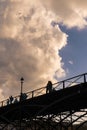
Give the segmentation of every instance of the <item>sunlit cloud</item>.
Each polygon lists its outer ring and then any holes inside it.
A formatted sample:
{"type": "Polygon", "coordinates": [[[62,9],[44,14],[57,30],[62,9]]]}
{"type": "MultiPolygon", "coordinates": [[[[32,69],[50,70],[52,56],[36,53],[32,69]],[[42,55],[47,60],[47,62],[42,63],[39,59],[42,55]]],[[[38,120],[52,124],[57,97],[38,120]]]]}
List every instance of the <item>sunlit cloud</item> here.
{"type": "Polygon", "coordinates": [[[0,72],[1,76],[0,83],[1,89],[0,93],[5,97],[9,96],[10,94],[14,95],[19,94],[20,90],[20,77],[23,76],[25,80],[24,85],[24,91],[28,91],[37,88],[44,86],[47,82],[48,80],[52,80],[54,83],[57,78],[58,78],[66,76],[66,72],[63,67],[62,57],[59,55],[59,51],[64,47],[66,46],[67,42],[68,35],[61,30],[59,26],[59,22],[66,26],[70,28],[75,27],[81,28],[86,27],[87,23],[85,19],[87,15],[87,10],[85,6],[86,2],[85,0],[85,4],[81,4],[82,2],[73,1],[69,0],[71,1],[66,0],[66,2],[63,0],[60,1],[54,0],[49,1],[49,0],[44,1],[40,0],[32,0],[34,1],[28,0],[23,1],[21,0],[1,0],[0,3],[0,72]],[[56,79],[54,78],[57,77],[56,79]]]}
{"type": "Polygon", "coordinates": [[[13,1],[7,0],[9,1],[1,1],[0,4],[1,5],[0,12],[2,12],[1,16],[0,14],[1,19],[0,26],[1,27],[0,34],[0,49],[1,47],[0,54],[0,60],[1,58],[0,67],[0,74],[3,75],[3,79],[0,83],[2,91],[2,94],[6,97],[11,94],[15,95],[20,93],[20,77],[23,76],[25,80],[24,87],[24,91],[28,91],[35,88],[40,87],[46,84],[48,80],[50,80],[55,81],[54,76],[58,72],[60,73],[60,77],[64,76],[65,75],[65,71],[62,67],[62,60],[58,53],[58,51],[62,49],[67,43],[67,35],[61,31],[58,25],[54,27],[52,25],[51,27],[51,22],[56,19],[56,15],[51,10],[47,10],[39,0],[37,1],[37,5],[35,4],[35,0],[32,3],[30,0],[22,1],[21,0],[17,1],[13,1]]]}
{"type": "Polygon", "coordinates": [[[50,0],[50,3],[49,0],[45,0],[47,1],[44,1],[46,7],[54,12],[55,12],[56,16],[58,20],[59,23],[59,21],[64,25],[65,25],[69,28],[76,27],[80,29],[85,27],[86,25],[87,27],[87,22],[85,18],[87,17],[87,9],[86,4],[87,6],[87,1],[85,0],[82,1],[78,0],[72,0],[74,1],[70,0],[60,0],[62,1],[54,0],[50,0]],[[46,4],[47,3],[49,4],[46,4]]]}
{"type": "Polygon", "coordinates": [[[74,64],[73,61],[72,62],[70,59],[69,64],[73,65],[74,64]]]}

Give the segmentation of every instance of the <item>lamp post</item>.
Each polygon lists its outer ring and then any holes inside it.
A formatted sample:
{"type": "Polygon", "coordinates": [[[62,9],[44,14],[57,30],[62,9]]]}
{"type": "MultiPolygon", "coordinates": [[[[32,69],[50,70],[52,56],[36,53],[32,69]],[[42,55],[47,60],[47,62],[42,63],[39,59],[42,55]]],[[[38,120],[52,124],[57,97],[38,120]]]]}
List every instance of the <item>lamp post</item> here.
{"type": "Polygon", "coordinates": [[[23,88],[24,78],[22,76],[20,80],[21,80],[21,94],[22,96],[23,88]]]}
{"type": "MultiPolygon", "coordinates": [[[[20,103],[22,101],[22,96],[23,88],[24,78],[22,76],[20,80],[21,82],[21,88],[20,99],[20,103]]],[[[22,105],[20,104],[20,130],[22,130],[22,105]]]]}

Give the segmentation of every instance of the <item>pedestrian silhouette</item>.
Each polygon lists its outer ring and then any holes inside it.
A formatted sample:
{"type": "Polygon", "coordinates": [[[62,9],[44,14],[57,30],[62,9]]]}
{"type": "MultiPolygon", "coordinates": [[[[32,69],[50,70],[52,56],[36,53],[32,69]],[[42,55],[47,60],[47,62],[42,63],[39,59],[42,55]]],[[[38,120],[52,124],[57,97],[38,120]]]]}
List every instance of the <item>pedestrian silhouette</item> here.
{"type": "Polygon", "coordinates": [[[26,100],[27,99],[27,95],[28,94],[24,93],[23,93],[22,97],[23,95],[23,100],[26,100]]]}
{"type": "Polygon", "coordinates": [[[14,99],[11,95],[9,98],[10,105],[11,103],[12,105],[12,103],[14,99]]]}
{"type": "Polygon", "coordinates": [[[14,103],[17,103],[18,102],[17,98],[15,98],[14,103]]]}
{"type": "Polygon", "coordinates": [[[50,81],[48,81],[46,88],[46,93],[48,93],[52,92],[52,82],[50,81]]]}
{"type": "Polygon", "coordinates": [[[27,95],[26,93],[22,93],[20,96],[20,101],[26,100],[28,96],[27,95]]]}

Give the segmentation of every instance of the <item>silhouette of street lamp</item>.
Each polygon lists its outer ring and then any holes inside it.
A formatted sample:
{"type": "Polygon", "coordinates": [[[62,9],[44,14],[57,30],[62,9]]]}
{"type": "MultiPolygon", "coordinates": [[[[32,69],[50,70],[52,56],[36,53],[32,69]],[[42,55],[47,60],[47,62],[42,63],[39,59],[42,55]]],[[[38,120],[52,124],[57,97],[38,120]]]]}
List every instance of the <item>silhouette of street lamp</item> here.
{"type": "Polygon", "coordinates": [[[23,88],[24,78],[22,76],[20,80],[21,80],[21,94],[22,96],[23,88]]]}
{"type": "MultiPolygon", "coordinates": [[[[22,76],[20,80],[21,82],[21,89],[20,98],[20,102],[22,101],[22,96],[23,88],[24,78],[22,76]]],[[[22,109],[21,111],[22,107],[20,103],[20,106],[20,130],[22,129],[21,122],[22,124],[22,109]]]]}

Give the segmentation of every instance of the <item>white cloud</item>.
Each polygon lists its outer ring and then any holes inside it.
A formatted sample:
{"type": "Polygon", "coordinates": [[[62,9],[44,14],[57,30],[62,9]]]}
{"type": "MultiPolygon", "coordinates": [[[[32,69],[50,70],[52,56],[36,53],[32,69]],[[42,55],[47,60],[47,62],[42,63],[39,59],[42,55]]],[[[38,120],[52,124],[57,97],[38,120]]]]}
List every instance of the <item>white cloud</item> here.
{"type": "Polygon", "coordinates": [[[72,62],[70,59],[69,64],[73,65],[73,60],[72,62]]]}
{"type": "Polygon", "coordinates": [[[62,1],[54,0],[50,0],[50,3],[49,0],[44,1],[45,3],[45,5],[48,9],[53,10],[53,13],[54,11],[58,19],[58,21],[62,22],[63,24],[70,28],[75,27],[80,28],[80,29],[86,26],[87,26],[87,23],[85,19],[87,16],[87,8],[86,4],[87,6],[87,2],[86,0],[80,1],[82,0],[60,0],[62,1]],[[46,4],[46,1],[48,1],[48,4],[46,4]]]}
{"type": "Polygon", "coordinates": [[[60,57],[59,52],[67,43],[67,37],[68,37],[65,33],[61,31],[57,23],[61,23],[60,22],[68,27],[76,27],[80,28],[85,27],[87,23],[85,19],[87,15],[87,8],[86,10],[87,1],[85,0],[81,2],[82,1],[74,0],[60,0],[62,1],[54,0],[31,0],[23,0],[25,1],[19,0],[1,0],[0,3],[0,68],[1,80],[0,78],[1,93],[6,97],[11,94],[18,94],[20,91],[20,82],[19,80],[22,75],[25,79],[24,90],[27,91],[45,85],[48,80],[51,79],[52,81],[55,80],[54,77],[55,74],[59,77],[65,76],[66,74],[65,70],[63,68],[62,57],[60,57]],[[56,21],[56,22],[55,26],[52,26],[52,21],[56,21]]]}
{"type": "Polygon", "coordinates": [[[24,89],[26,91],[40,87],[46,84],[49,79],[53,81],[54,79],[55,72],[59,72],[61,77],[65,75],[65,72],[62,67],[61,57],[58,55],[59,50],[67,44],[67,35],[61,31],[58,25],[54,27],[52,25],[51,27],[51,22],[56,19],[56,15],[51,10],[47,10],[39,0],[37,2],[36,0],[32,1],[28,0],[24,1],[19,0],[19,1],[6,0],[4,1],[0,1],[0,10],[1,14],[0,16],[2,21],[0,23],[0,60],[1,58],[0,65],[0,73],[4,80],[0,80],[1,90],[2,88],[2,94],[6,97],[11,94],[15,95],[20,93],[20,82],[19,80],[22,75],[25,78],[24,89]]]}

